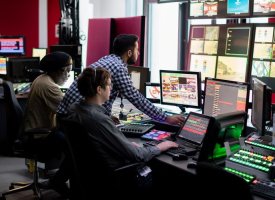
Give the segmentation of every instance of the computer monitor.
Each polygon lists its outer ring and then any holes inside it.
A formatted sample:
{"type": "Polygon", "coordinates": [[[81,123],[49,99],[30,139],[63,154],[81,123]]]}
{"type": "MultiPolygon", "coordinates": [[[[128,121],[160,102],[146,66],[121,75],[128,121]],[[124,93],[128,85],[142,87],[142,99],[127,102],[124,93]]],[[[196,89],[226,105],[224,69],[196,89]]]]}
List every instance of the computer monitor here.
{"type": "Polygon", "coordinates": [[[33,73],[32,75],[31,71],[36,71],[33,69],[37,69],[37,71],[42,71],[40,70],[39,70],[39,66],[40,58],[38,57],[16,57],[12,58],[9,58],[7,62],[7,71],[8,77],[11,81],[15,83],[26,82],[30,82],[36,78],[37,77],[33,77],[33,73]]]}
{"type": "Polygon", "coordinates": [[[21,35],[13,36],[8,36],[0,35],[0,56],[4,56],[21,55],[25,55],[25,37],[21,35]]]}
{"type": "Polygon", "coordinates": [[[70,76],[66,82],[61,86],[60,87],[60,88],[63,93],[67,93],[66,92],[74,81],[78,76],[80,74],[80,70],[74,69],[73,68],[70,72],[70,76]]]}
{"type": "Polygon", "coordinates": [[[185,107],[201,108],[201,76],[200,72],[184,71],[162,70],[160,70],[160,82],[161,100],[161,104],[174,105],[178,106],[185,113],[185,107]]]}
{"type": "Polygon", "coordinates": [[[0,75],[6,75],[7,74],[6,61],[7,59],[4,57],[0,57],[0,75]]]}
{"type": "Polygon", "coordinates": [[[252,78],[252,102],[251,121],[252,125],[257,129],[257,134],[263,136],[261,135],[265,135],[266,130],[265,132],[266,123],[267,121],[271,121],[272,109],[271,101],[272,97],[272,90],[263,82],[256,78],[252,78]]]}
{"type": "Polygon", "coordinates": [[[82,64],[82,48],[81,44],[68,44],[64,45],[52,45],[49,47],[50,53],[58,51],[60,51],[64,52],[68,54],[72,57],[73,63],[73,68],[80,68],[81,70],[82,64]]]}
{"type": "Polygon", "coordinates": [[[32,57],[39,57],[41,61],[41,59],[47,54],[47,48],[33,48],[32,51],[32,57]]]}
{"type": "Polygon", "coordinates": [[[210,78],[207,77],[205,83],[205,93],[203,111],[204,114],[215,117],[219,115],[228,113],[236,111],[246,111],[246,113],[248,109],[249,91],[249,85],[248,83],[232,81],[210,78]]]}
{"type": "Polygon", "coordinates": [[[150,102],[155,103],[160,103],[160,84],[158,83],[145,82],[145,96],[150,102]]]}
{"type": "Polygon", "coordinates": [[[149,82],[150,81],[150,77],[149,68],[145,67],[137,66],[132,66],[128,65],[127,68],[128,68],[128,72],[130,76],[134,86],[137,89],[145,96],[145,82],[149,82]]]}

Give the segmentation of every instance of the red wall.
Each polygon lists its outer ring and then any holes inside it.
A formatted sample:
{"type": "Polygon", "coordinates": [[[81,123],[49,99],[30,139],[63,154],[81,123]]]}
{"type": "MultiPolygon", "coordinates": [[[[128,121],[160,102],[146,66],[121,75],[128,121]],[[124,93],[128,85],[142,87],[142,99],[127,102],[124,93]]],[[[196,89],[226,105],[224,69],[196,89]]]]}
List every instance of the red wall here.
{"type": "Polygon", "coordinates": [[[59,43],[59,38],[56,37],[55,34],[56,31],[55,30],[56,25],[59,23],[61,16],[59,1],[60,0],[48,0],[48,48],[50,45],[54,45],[59,43]]]}
{"type": "Polygon", "coordinates": [[[32,56],[32,48],[38,47],[39,43],[39,15],[38,10],[39,0],[0,0],[0,7],[1,8],[0,15],[0,35],[24,35],[26,40],[26,56],[32,56]]]}

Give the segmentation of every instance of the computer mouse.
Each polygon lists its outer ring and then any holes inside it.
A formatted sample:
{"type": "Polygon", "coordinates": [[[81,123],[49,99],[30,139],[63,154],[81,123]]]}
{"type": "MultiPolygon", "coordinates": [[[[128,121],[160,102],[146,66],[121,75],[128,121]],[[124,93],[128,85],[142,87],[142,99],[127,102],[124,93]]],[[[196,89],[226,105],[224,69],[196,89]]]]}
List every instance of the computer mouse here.
{"type": "Polygon", "coordinates": [[[187,164],[187,168],[194,169],[196,168],[197,164],[197,162],[190,162],[187,164]]]}
{"type": "Polygon", "coordinates": [[[183,160],[187,160],[188,158],[188,156],[183,154],[176,154],[172,156],[172,159],[175,161],[183,160]]]}

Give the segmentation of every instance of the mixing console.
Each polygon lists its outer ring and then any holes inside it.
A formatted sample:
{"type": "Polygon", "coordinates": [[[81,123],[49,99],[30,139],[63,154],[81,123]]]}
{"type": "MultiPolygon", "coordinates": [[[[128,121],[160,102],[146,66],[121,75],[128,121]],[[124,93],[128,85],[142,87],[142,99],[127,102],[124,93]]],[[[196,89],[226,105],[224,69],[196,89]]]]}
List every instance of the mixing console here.
{"type": "Polygon", "coordinates": [[[274,160],[274,156],[264,155],[250,151],[244,149],[240,149],[239,151],[229,156],[226,160],[226,167],[232,168],[241,171],[254,175],[258,178],[260,178],[267,179],[269,170],[272,165],[274,160]]]}

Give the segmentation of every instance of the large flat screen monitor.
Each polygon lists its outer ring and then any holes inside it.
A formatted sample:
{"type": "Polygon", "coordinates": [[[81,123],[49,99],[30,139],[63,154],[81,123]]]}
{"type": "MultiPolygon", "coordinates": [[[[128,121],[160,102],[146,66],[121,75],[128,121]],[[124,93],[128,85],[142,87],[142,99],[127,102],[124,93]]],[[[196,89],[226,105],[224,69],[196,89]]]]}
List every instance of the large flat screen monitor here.
{"type": "Polygon", "coordinates": [[[257,134],[260,135],[265,135],[265,132],[266,122],[271,121],[272,110],[271,108],[272,90],[263,82],[256,78],[252,78],[252,104],[251,121],[252,125],[257,129],[257,134]]]}
{"type": "Polygon", "coordinates": [[[222,80],[220,79],[206,78],[205,85],[205,96],[204,100],[203,113],[207,115],[216,117],[221,114],[225,114],[230,113],[236,111],[248,111],[249,89],[249,84],[247,83],[234,81],[222,80]]]}
{"type": "Polygon", "coordinates": [[[39,64],[40,58],[38,57],[16,57],[12,58],[9,58],[7,63],[7,67],[8,77],[12,82],[17,83],[24,82],[28,82],[32,81],[35,77],[32,77],[30,70],[37,69],[39,69],[39,64]]]}
{"type": "Polygon", "coordinates": [[[0,35],[0,56],[4,56],[21,55],[25,55],[25,37],[21,35],[15,36],[8,36],[0,35]]]}
{"type": "Polygon", "coordinates": [[[201,108],[201,76],[200,72],[184,71],[162,70],[160,70],[160,82],[161,100],[161,104],[174,105],[178,106],[184,113],[186,107],[201,108]]]}

